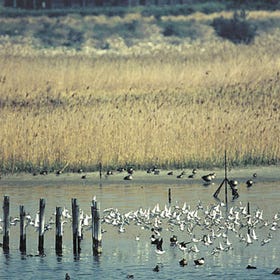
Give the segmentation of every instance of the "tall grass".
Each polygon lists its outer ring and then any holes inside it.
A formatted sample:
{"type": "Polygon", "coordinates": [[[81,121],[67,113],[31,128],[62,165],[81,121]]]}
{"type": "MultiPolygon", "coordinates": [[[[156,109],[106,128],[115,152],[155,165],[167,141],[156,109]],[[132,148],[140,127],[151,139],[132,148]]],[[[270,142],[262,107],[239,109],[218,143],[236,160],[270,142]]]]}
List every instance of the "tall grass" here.
{"type": "Polygon", "coordinates": [[[23,170],[36,170],[42,168],[57,169],[68,163],[68,167],[73,169],[82,167],[88,170],[94,170],[100,161],[106,166],[114,166],[132,164],[142,167],[154,164],[164,167],[196,167],[217,166],[223,164],[224,151],[226,148],[231,164],[267,164],[280,162],[280,99],[280,83],[278,47],[271,44],[278,37],[268,36],[257,39],[249,46],[236,46],[227,42],[214,40],[206,44],[198,43],[167,49],[166,45],[160,46],[150,54],[108,55],[88,55],[82,52],[75,55],[63,54],[56,54],[50,50],[44,53],[35,51],[26,55],[11,54],[8,49],[0,55],[1,72],[0,77],[0,162],[2,170],[8,171],[23,170]]]}

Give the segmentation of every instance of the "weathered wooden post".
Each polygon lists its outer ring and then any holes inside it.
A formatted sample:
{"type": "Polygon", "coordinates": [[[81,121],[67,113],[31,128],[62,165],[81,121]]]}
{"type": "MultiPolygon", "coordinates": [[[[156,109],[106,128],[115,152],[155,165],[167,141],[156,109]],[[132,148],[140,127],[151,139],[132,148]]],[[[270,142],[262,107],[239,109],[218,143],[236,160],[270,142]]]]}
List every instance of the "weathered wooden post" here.
{"type": "Polygon", "coordinates": [[[40,200],[39,207],[39,237],[38,248],[39,254],[44,254],[44,239],[45,221],[45,199],[41,198],[40,200]]]}
{"type": "Polygon", "coordinates": [[[92,236],[93,248],[93,252],[94,254],[98,254],[102,253],[102,235],[101,230],[100,211],[100,203],[99,203],[95,200],[93,200],[92,203],[91,211],[92,215],[92,236]]]}
{"type": "Polygon", "coordinates": [[[171,202],[171,189],[169,187],[168,194],[168,199],[170,205],[171,202]]]}
{"type": "Polygon", "coordinates": [[[20,244],[19,248],[21,252],[21,253],[25,254],[26,252],[26,213],[23,205],[21,205],[19,206],[20,216],[20,244]]]}
{"type": "MultiPolygon", "coordinates": [[[[248,201],[247,206],[247,212],[248,220],[249,222],[250,216],[250,204],[248,201]]],[[[250,226],[248,222],[248,229],[247,230],[248,234],[250,234],[250,226]]]]}
{"type": "Polygon", "coordinates": [[[9,235],[10,231],[9,214],[10,203],[9,200],[9,196],[4,196],[3,209],[3,249],[5,253],[8,253],[9,251],[9,235]]]}
{"type": "Polygon", "coordinates": [[[102,164],[103,163],[99,162],[99,177],[101,181],[102,175],[102,164]]]}
{"type": "Polygon", "coordinates": [[[62,254],[62,244],[63,230],[62,213],[62,208],[60,207],[56,207],[56,246],[55,244],[56,254],[59,256],[63,255],[62,254]]]}
{"type": "Polygon", "coordinates": [[[72,198],[72,223],[73,241],[73,251],[74,255],[75,255],[80,252],[80,248],[79,231],[79,205],[77,204],[77,200],[76,198],[72,198]]]}

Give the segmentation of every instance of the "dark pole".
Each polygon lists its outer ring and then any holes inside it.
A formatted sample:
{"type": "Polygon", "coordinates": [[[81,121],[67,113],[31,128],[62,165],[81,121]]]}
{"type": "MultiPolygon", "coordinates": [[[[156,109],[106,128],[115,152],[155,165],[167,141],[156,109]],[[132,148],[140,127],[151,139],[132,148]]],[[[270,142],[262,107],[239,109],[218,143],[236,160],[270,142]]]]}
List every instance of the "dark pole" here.
{"type": "Polygon", "coordinates": [[[9,219],[10,203],[9,196],[4,196],[3,215],[4,213],[3,224],[3,249],[5,253],[8,253],[9,251],[9,244],[10,228],[9,219]]]}
{"type": "Polygon", "coordinates": [[[26,252],[26,213],[23,205],[21,205],[19,206],[20,214],[20,249],[21,253],[25,254],[26,252]]]}
{"type": "Polygon", "coordinates": [[[168,194],[168,199],[170,205],[171,202],[171,189],[169,187],[168,194]]]}
{"type": "Polygon", "coordinates": [[[39,233],[38,250],[40,255],[43,255],[44,253],[44,239],[45,221],[45,199],[41,198],[40,200],[39,207],[39,233]]]}
{"type": "Polygon", "coordinates": [[[227,191],[227,180],[228,182],[227,175],[227,160],[226,149],[225,152],[225,160],[224,158],[225,164],[225,201],[226,205],[228,204],[227,191]]]}

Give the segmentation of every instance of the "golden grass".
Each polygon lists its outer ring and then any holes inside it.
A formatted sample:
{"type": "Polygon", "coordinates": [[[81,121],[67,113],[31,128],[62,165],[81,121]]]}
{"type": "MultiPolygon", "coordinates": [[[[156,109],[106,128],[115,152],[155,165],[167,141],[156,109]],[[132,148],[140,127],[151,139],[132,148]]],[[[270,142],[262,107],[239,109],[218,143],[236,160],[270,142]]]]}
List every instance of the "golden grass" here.
{"type": "Polygon", "coordinates": [[[270,45],[277,39],[272,36],[264,35],[249,46],[236,46],[216,39],[205,44],[198,43],[168,49],[164,46],[152,51],[151,55],[113,55],[91,56],[81,53],[76,55],[50,54],[23,55],[1,54],[0,95],[1,106],[0,117],[0,154],[2,169],[9,170],[17,168],[58,167],[68,163],[70,167],[95,167],[99,161],[108,166],[135,164],[143,167],[153,163],[163,166],[191,167],[222,164],[225,148],[232,164],[274,163],[280,160],[280,73],[280,59],[276,45],[270,45]]]}

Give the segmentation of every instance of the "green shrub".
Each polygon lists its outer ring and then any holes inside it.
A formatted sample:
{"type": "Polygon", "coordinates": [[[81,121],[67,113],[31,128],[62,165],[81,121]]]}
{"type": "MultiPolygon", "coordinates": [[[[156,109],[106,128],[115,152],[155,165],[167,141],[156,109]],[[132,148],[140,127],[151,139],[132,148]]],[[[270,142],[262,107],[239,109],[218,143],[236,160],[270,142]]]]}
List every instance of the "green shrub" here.
{"type": "Polygon", "coordinates": [[[243,10],[239,12],[238,11],[234,12],[233,17],[230,19],[226,19],[222,17],[221,17],[214,19],[212,25],[218,35],[231,41],[237,44],[243,43],[248,44],[252,42],[256,34],[256,27],[247,20],[247,13],[243,10]]]}

